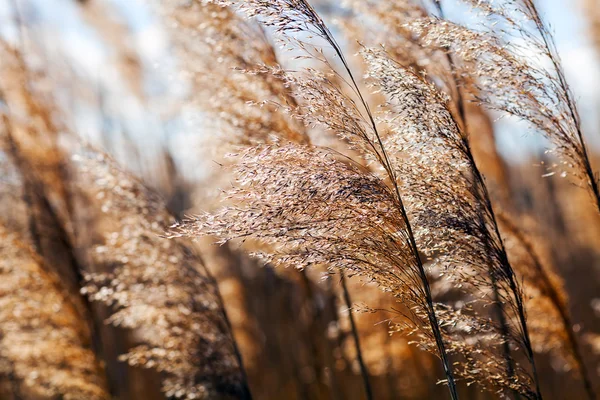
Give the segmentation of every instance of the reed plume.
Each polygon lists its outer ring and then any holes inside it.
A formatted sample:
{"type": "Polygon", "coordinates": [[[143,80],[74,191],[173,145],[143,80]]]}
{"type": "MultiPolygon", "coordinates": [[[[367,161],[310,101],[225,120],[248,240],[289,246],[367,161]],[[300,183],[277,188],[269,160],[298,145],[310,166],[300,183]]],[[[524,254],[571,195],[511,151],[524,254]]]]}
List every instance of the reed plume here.
{"type": "Polygon", "coordinates": [[[46,269],[43,262],[19,235],[0,225],[0,273],[1,277],[0,296],[0,365],[2,376],[12,381],[10,397],[18,398],[51,398],[104,400],[110,398],[103,375],[103,370],[91,347],[90,331],[81,322],[81,316],[70,300],[66,290],[55,275],[46,269]]]}
{"type": "MultiPolygon", "coordinates": [[[[383,46],[389,57],[403,66],[419,73],[426,73],[429,81],[435,83],[438,89],[448,94],[451,101],[448,104],[456,120],[469,135],[469,139],[476,161],[488,179],[493,177],[495,186],[492,194],[499,193],[503,201],[507,201],[509,183],[505,163],[496,149],[493,125],[491,119],[483,108],[471,99],[477,96],[476,91],[467,76],[457,77],[454,57],[449,53],[439,49],[423,45],[410,28],[410,23],[428,17],[431,13],[423,2],[418,0],[408,0],[388,2],[379,0],[360,1],[356,0],[347,0],[343,3],[354,12],[343,22],[347,35],[365,47],[383,46]]],[[[439,14],[443,15],[440,2],[434,1],[439,14]]]]}
{"type": "Polygon", "coordinates": [[[84,196],[99,201],[96,230],[102,237],[88,252],[96,271],[108,271],[86,274],[86,284],[82,291],[93,300],[103,302],[115,309],[108,322],[116,326],[133,329],[136,345],[120,358],[132,366],[153,369],[163,374],[163,390],[168,397],[188,399],[231,397],[250,398],[241,363],[220,298],[217,287],[199,257],[191,248],[178,241],[166,241],[159,236],[173,220],[159,197],[146,188],[134,178],[119,169],[105,156],[90,150],[83,150],[74,156],[75,179],[84,196]]]}
{"type": "MultiPolygon", "coordinates": [[[[472,110],[475,106],[465,104],[461,113],[461,91],[475,91],[474,99],[480,98],[473,86],[473,78],[464,70],[460,76],[456,76],[456,67],[452,52],[447,52],[448,61],[446,68],[451,70],[452,74],[440,72],[440,60],[432,62],[437,54],[446,50],[444,46],[424,46],[409,28],[411,24],[428,15],[427,11],[420,2],[389,2],[372,1],[367,4],[360,2],[350,2],[354,10],[374,17],[377,22],[376,29],[385,31],[379,37],[385,45],[388,55],[398,62],[415,70],[426,72],[428,77],[440,89],[452,94],[458,115],[457,122],[464,122],[463,126],[472,134],[467,138],[473,148],[473,138],[477,139],[482,134],[466,123],[469,116],[464,110],[472,110]],[[448,74],[456,78],[456,91],[448,90],[448,74]],[[398,45],[398,38],[402,39],[403,48],[412,49],[406,52],[396,50],[398,45]]],[[[594,398],[585,365],[581,356],[577,339],[569,315],[567,302],[559,283],[560,279],[542,265],[530,242],[504,213],[500,213],[500,224],[516,248],[523,248],[527,255],[520,254],[516,267],[519,277],[526,278],[527,304],[534,309],[536,315],[545,315],[545,321],[535,319],[535,334],[534,347],[537,352],[551,351],[567,361],[568,365],[575,365],[582,375],[585,388],[590,398],[594,398]],[[548,323],[551,314],[554,323],[548,323]]],[[[435,5],[442,18],[443,14],[440,2],[436,0],[435,5]]],[[[509,201],[505,191],[502,203],[509,201]]],[[[478,166],[482,158],[475,157],[478,166]]]]}
{"type": "MultiPolygon", "coordinates": [[[[567,300],[560,284],[561,279],[541,261],[531,242],[520,230],[506,213],[501,212],[498,218],[502,233],[506,234],[517,254],[515,269],[520,278],[526,279],[525,290],[528,307],[535,311],[533,322],[535,339],[533,345],[537,352],[550,352],[565,360],[569,366],[575,366],[581,373],[589,398],[594,398],[593,392],[586,368],[580,353],[577,337],[568,310],[567,300]],[[538,319],[542,314],[544,318],[538,319]]],[[[362,2],[350,2],[354,10],[374,17],[376,22],[375,29],[384,31],[378,37],[385,46],[386,51],[391,58],[405,66],[417,71],[425,71],[429,80],[436,83],[438,88],[452,94],[453,103],[460,103],[462,96],[456,94],[462,91],[476,100],[480,97],[473,85],[473,78],[465,71],[459,76],[443,72],[440,60],[435,58],[446,49],[442,46],[424,46],[409,27],[413,23],[428,15],[426,8],[419,1],[393,2],[370,1],[366,4],[362,2]],[[456,91],[448,90],[448,75],[453,75],[456,80],[456,91]],[[396,50],[399,44],[412,50],[406,52],[396,50]]],[[[483,162],[490,163],[483,157],[477,157],[477,142],[482,133],[480,127],[469,123],[475,109],[480,109],[476,103],[466,103],[463,107],[466,112],[460,113],[460,104],[450,108],[458,111],[457,122],[463,121],[478,167],[483,162]]],[[[494,173],[503,184],[502,206],[508,206],[509,198],[506,189],[508,185],[502,165],[500,174],[494,173]]],[[[448,62],[445,69],[456,70],[452,52],[447,52],[448,62]]],[[[434,1],[436,8],[443,19],[443,13],[440,1],[434,1]]],[[[497,159],[498,155],[494,152],[490,155],[497,159]]]]}
{"type": "MultiPolygon", "coordinates": [[[[522,292],[506,253],[487,187],[473,157],[468,137],[453,118],[448,106],[448,98],[433,85],[420,76],[394,62],[382,52],[367,49],[363,52],[370,66],[370,76],[388,97],[389,114],[386,121],[393,131],[386,141],[393,154],[403,159],[398,174],[405,186],[407,207],[415,226],[415,235],[425,254],[434,257],[432,263],[451,279],[458,279],[457,284],[469,285],[472,290],[485,292],[491,304],[501,305],[500,316],[503,340],[511,341],[523,348],[531,367],[535,391],[526,390],[524,395],[541,398],[534,357],[527,326],[522,292]],[[503,319],[516,323],[516,330],[508,330],[503,319]]],[[[507,358],[506,385],[509,389],[519,378],[515,373],[510,354],[503,354],[507,358]]]]}
{"type": "MultiPolygon", "coordinates": [[[[400,206],[393,192],[383,181],[365,171],[362,167],[337,160],[333,153],[303,146],[289,144],[281,147],[270,147],[247,150],[233,168],[239,184],[228,193],[231,198],[241,202],[242,206],[226,208],[214,215],[207,214],[187,221],[172,229],[172,235],[215,235],[226,239],[253,238],[272,245],[272,251],[259,253],[264,260],[275,265],[305,268],[314,265],[325,265],[332,269],[341,269],[351,276],[358,274],[370,278],[383,288],[389,291],[411,307],[427,310],[427,299],[415,255],[407,244],[405,222],[400,211],[400,206]]],[[[424,312],[418,317],[414,316],[414,323],[426,331],[428,315],[424,312]]]]}
{"type": "MultiPolygon", "coordinates": [[[[188,246],[160,238],[159,234],[172,222],[163,202],[136,180],[114,166],[113,162],[90,150],[83,151],[73,162],[67,165],[64,152],[56,146],[62,130],[54,122],[59,110],[53,107],[50,99],[34,92],[30,85],[38,84],[20,52],[6,46],[2,67],[17,79],[2,82],[3,95],[8,98],[12,113],[4,116],[10,151],[19,167],[26,183],[32,186],[30,195],[39,195],[47,212],[54,216],[49,230],[41,231],[53,238],[57,229],[62,233],[60,237],[69,246],[70,258],[77,266],[73,280],[77,295],[81,284],[86,284],[81,292],[92,300],[101,300],[113,307],[114,312],[108,321],[114,325],[134,329],[137,345],[120,359],[131,365],[154,369],[163,374],[163,389],[168,396],[176,398],[220,398],[224,396],[250,398],[241,363],[216,286],[199,257],[188,246]],[[21,114],[31,118],[31,124],[21,122],[21,114]],[[80,210],[73,209],[73,200],[79,201],[80,210]],[[86,210],[90,215],[75,214],[86,210]]],[[[51,252],[44,252],[44,257],[52,259],[51,252]]]]}
{"type": "MultiPolygon", "coordinates": [[[[598,180],[592,169],[588,152],[582,131],[577,106],[568,84],[551,34],[541,17],[534,2],[529,0],[505,1],[497,5],[490,2],[466,2],[479,12],[485,28],[479,31],[455,24],[446,20],[430,19],[409,23],[412,32],[420,39],[422,44],[432,49],[446,50],[457,57],[458,80],[464,85],[471,84],[476,90],[475,100],[481,105],[516,117],[529,123],[547,137],[556,146],[554,150],[563,158],[561,176],[571,172],[577,181],[586,183],[598,205],[598,180]],[[548,62],[531,61],[523,57],[523,51],[532,51],[548,62]]],[[[560,291],[548,277],[552,273],[547,271],[537,262],[533,263],[538,266],[535,270],[547,277],[529,281],[529,287],[539,285],[538,292],[557,312],[566,346],[574,357],[581,373],[588,397],[595,398],[585,366],[580,356],[576,336],[560,291]]],[[[531,256],[531,247],[524,235],[518,234],[516,238],[531,256]]],[[[518,228],[511,223],[513,237],[518,228]]]]}
{"type": "Polygon", "coordinates": [[[97,322],[90,305],[79,292],[84,267],[77,258],[72,240],[74,233],[71,217],[72,207],[69,185],[70,180],[65,161],[65,154],[58,144],[61,133],[69,131],[59,120],[61,114],[47,85],[50,78],[45,73],[33,66],[39,55],[33,45],[26,55],[21,48],[15,47],[0,39],[0,50],[2,54],[0,88],[0,103],[5,107],[0,111],[1,141],[10,162],[18,170],[20,201],[25,208],[23,230],[48,271],[57,275],[69,298],[70,302],[77,310],[81,324],[89,328],[93,350],[99,358],[104,359],[97,322]]]}
{"type": "MultiPolygon", "coordinates": [[[[72,42],[58,33],[48,60],[38,56],[38,43],[48,43],[22,27],[45,19],[30,19],[38,4],[25,7],[16,43],[10,29],[0,31],[0,256],[0,304],[0,398],[72,398],[145,397],[225,399],[257,397],[301,399],[438,398],[448,389],[451,397],[541,399],[540,378],[546,397],[583,396],[581,384],[558,372],[580,372],[589,398],[594,399],[593,380],[584,363],[593,357],[579,349],[580,326],[587,343],[600,351],[593,311],[600,314],[593,287],[597,219],[581,219],[600,202],[579,201],[598,190],[576,109],[550,35],[531,0],[462,0],[477,16],[454,24],[443,14],[452,2],[416,0],[344,0],[352,12],[335,2],[298,0],[168,0],[139,5],[74,0],[65,16],[93,35],[106,32],[106,38],[77,40],[99,46],[111,65],[96,76],[111,102],[154,110],[152,132],[179,130],[166,155],[169,173],[151,177],[168,197],[173,191],[186,200],[174,208],[102,152],[79,144],[74,126],[110,131],[111,109],[92,110],[77,82],[65,89],[56,85],[54,50],[72,42]],[[523,177],[524,164],[500,165],[498,151],[478,153],[480,140],[493,139],[492,123],[484,108],[524,120],[554,142],[561,164],[555,173],[587,185],[590,190],[567,189],[567,179],[547,190],[537,190],[538,180],[523,177]],[[338,43],[313,6],[343,19],[345,41],[338,43]],[[181,213],[192,204],[208,211],[176,223],[168,209],[181,213]],[[129,21],[134,12],[152,8],[161,14],[156,21],[129,21]],[[162,38],[151,46],[137,41],[140,27],[162,38]],[[222,209],[211,202],[215,186],[224,187],[222,209]],[[126,97],[116,100],[112,88],[119,77],[132,78],[114,91],[126,97]],[[202,237],[198,252],[180,236],[202,237]],[[170,86],[149,68],[167,68],[170,86]],[[155,83],[165,96],[155,105],[155,83]],[[123,23],[111,17],[124,6],[123,23]],[[68,110],[64,100],[85,103],[68,110]],[[240,354],[244,355],[251,379],[247,379],[240,354]],[[189,151],[199,137],[200,154],[189,151]],[[526,213],[541,216],[534,226],[526,213]],[[208,166],[217,165],[218,182],[208,166]]],[[[102,142],[128,159],[137,145],[131,135],[124,150],[103,133],[102,142]]],[[[123,123],[149,110],[118,110],[123,123]]],[[[79,54],[69,61],[79,71],[79,54]]],[[[53,27],[40,22],[41,32],[53,27]]]]}
{"type": "Polygon", "coordinates": [[[476,30],[447,20],[432,18],[414,21],[408,25],[424,46],[447,51],[456,56],[457,76],[461,79],[472,81],[478,92],[477,101],[487,107],[515,117],[528,123],[553,143],[555,152],[562,158],[558,171],[563,177],[570,173],[577,183],[585,182],[600,212],[600,191],[597,177],[592,168],[576,102],[567,81],[552,35],[541,17],[533,0],[503,1],[497,4],[487,1],[466,1],[479,15],[482,29],[476,30]],[[524,52],[532,52],[548,63],[548,68],[542,63],[522,56],[524,52]]]}

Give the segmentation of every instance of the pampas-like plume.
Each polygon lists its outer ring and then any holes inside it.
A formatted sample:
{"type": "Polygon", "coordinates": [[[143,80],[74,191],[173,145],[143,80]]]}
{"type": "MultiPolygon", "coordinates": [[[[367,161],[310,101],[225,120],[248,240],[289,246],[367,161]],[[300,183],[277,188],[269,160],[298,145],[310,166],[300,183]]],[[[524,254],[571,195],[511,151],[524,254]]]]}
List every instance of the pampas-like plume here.
{"type": "Polygon", "coordinates": [[[133,366],[153,369],[163,374],[163,390],[169,397],[187,399],[210,399],[228,396],[246,399],[250,397],[240,359],[216,285],[200,259],[189,247],[178,241],[169,241],[158,237],[173,220],[159,198],[136,180],[116,167],[107,157],[89,150],[84,150],[75,155],[73,168],[77,185],[92,201],[100,201],[97,231],[102,233],[102,241],[90,250],[91,263],[100,271],[112,267],[105,273],[88,274],[83,292],[93,300],[101,301],[113,307],[115,312],[108,321],[114,325],[134,329],[137,345],[120,358],[133,366]]]}
{"type": "Polygon", "coordinates": [[[110,319],[113,324],[136,329],[139,344],[121,358],[131,364],[155,369],[164,375],[163,386],[165,393],[174,398],[219,398],[229,395],[241,398],[250,397],[238,355],[215,283],[204,268],[201,259],[183,244],[159,238],[159,234],[172,222],[164,204],[151,192],[134,179],[114,166],[111,161],[91,151],[84,152],[69,167],[69,176],[62,174],[66,169],[65,160],[54,154],[64,155],[56,147],[60,131],[54,123],[56,110],[41,96],[36,96],[30,88],[35,82],[20,53],[6,45],[3,49],[6,55],[1,66],[17,79],[2,81],[2,90],[10,100],[11,118],[4,117],[11,142],[26,163],[20,165],[23,175],[45,196],[60,193],[56,197],[65,203],[75,197],[98,207],[86,209],[91,215],[80,215],[83,220],[90,218],[98,224],[81,224],[76,235],[69,235],[74,230],[64,228],[74,226],[74,210],[69,206],[64,207],[69,211],[54,219],[53,223],[65,231],[64,240],[78,248],[77,261],[84,261],[86,271],[78,269],[77,274],[86,273],[87,285],[82,291],[93,300],[102,300],[115,307],[115,312],[110,319]],[[102,246],[93,241],[97,235],[102,238],[102,246]],[[89,270],[107,272],[103,274],[88,274],[89,270]],[[30,118],[31,124],[24,123],[30,118]]]}
{"type": "MultiPolygon", "coordinates": [[[[570,320],[567,303],[557,277],[543,265],[530,242],[505,214],[498,215],[502,233],[506,234],[519,257],[514,265],[518,276],[526,278],[525,287],[527,308],[535,310],[532,320],[527,322],[531,325],[533,347],[538,352],[550,352],[581,372],[587,391],[591,387],[579,349],[577,337],[570,320]]],[[[355,1],[348,2],[361,17],[365,15],[374,17],[376,22],[373,29],[380,33],[375,39],[385,43],[385,51],[396,61],[417,71],[426,71],[428,79],[445,89],[440,83],[446,81],[445,74],[440,72],[440,60],[432,63],[442,48],[432,46],[423,48],[409,27],[411,22],[427,16],[427,11],[419,1],[408,1],[389,2],[373,0],[365,2],[355,1]]],[[[476,141],[483,133],[479,130],[474,130],[472,124],[466,124],[469,134],[469,142],[478,165],[487,159],[477,157],[476,141]]],[[[472,79],[463,72],[457,82],[463,90],[467,89],[472,79]]],[[[479,108],[475,103],[465,105],[467,110],[479,108]]],[[[442,6],[439,1],[435,1],[439,14],[442,6]]],[[[455,69],[455,63],[451,59],[448,68],[455,69]]],[[[458,112],[458,121],[470,116],[469,113],[461,118],[458,112]]],[[[460,102],[460,96],[456,96],[455,102],[460,102]]],[[[448,52],[448,58],[453,57],[448,52]]]]}
{"type": "Polygon", "coordinates": [[[271,250],[258,254],[265,260],[276,265],[304,268],[314,265],[326,265],[332,269],[339,269],[351,275],[357,274],[370,278],[385,290],[390,292],[409,307],[416,310],[413,323],[430,338],[431,332],[427,326],[431,304],[418,259],[411,246],[403,210],[394,192],[383,181],[357,165],[337,159],[337,154],[305,146],[291,144],[281,147],[267,147],[247,150],[233,168],[239,184],[229,192],[230,198],[244,205],[226,208],[215,214],[206,214],[189,220],[171,229],[172,236],[216,235],[226,240],[249,237],[272,245],[271,250]]]}
{"type": "MultiPolygon", "coordinates": [[[[581,127],[581,123],[576,104],[568,84],[551,34],[539,14],[534,2],[530,0],[503,1],[496,5],[486,1],[482,2],[466,1],[482,12],[487,30],[477,31],[443,20],[433,19],[417,21],[410,24],[412,32],[419,37],[423,45],[440,50],[447,49],[458,57],[458,76],[463,83],[470,82],[478,89],[477,101],[484,106],[515,116],[528,122],[554,143],[565,167],[563,175],[569,170],[581,181],[586,182],[600,210],[600,202],[597,177],[592,169],[581,127]],[[546,63],[528,60],[523,56],[523,50],[535,51],[546,63]],[[491,27],[501,20],[496,30],[491,27]]],[[[560,291],[537,279],[533,284],[540,284],[540,294],[546,297],[560,315],[559,319],[566,330],[567,346],[571,350],[580,371],[589,398],[596,398],[581,357],[577,356],[577,341],[567,313],[563,299],[558,298],[560,291]]],[[[532,248],[520,234],[518,239],[525,248],[532,248]]]]}
{"type": "Polygon", "coordinates": [[[553,143],[556,151],[562,158],[563,170],[561,174],[573,173],[577,181],[586,183],[600,212],[600,192],[598,180],[592,168],[583,134],[577,106],[567,81],[551,34],[538,12],[533,0],[505,0],[496,5],[489,1],[466,1],[482,13],[485,30],[478,31],[445,20],[430,18],[408,24],[423,45],[442,50],[448,50],[457,57],[457,75],[473,82],[478,91],[478,101],[488,107],[516,117],[529,123],[553,143]],[[524,51],[533,51],[548,63],[549,67],[543,66],[543,62],[532,61],[535,57],[527,58],[522,55],[524,51]]]}
{"type": "Polygon", "coordinates": [[[81,321],[81,317],[56,277],[45,269],[43,262],[24,242],[19,236],[0,225],[0,337],[0,372],[12,382],[12,395],[16,398],[59,398],[77,400],[83,399],[98,400],[109,399],[101,367],[90,347],[90,332],[81,321]]]}

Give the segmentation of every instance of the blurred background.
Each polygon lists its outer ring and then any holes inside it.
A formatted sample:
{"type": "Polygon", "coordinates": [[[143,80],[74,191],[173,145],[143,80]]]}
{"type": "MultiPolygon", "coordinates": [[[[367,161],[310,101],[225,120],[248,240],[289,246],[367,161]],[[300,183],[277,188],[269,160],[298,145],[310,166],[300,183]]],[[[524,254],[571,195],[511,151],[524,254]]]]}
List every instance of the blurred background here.
{"type": "MultiPolygon", "coordinates": [[[[166,209],[178,218],[218,207],[219,189],[229,183],[222,169],[226,153],[238,150],[245,141],[231,139],[237,132],[234,118],[218,108],[222,101],[211,82],[212,70],[228,76],[231,64],[214,52],[219,43],[211,43],[222,17],[208,13],[192,17],[191,0],[0,0],[0,39],[5,43],[0,58],[7,56],[7,48],[17,48],[30,73],[25,81],[3,67],[1,109],[10,109],[11,93],[29,84],[50,110],[44,111],[49,119],[22,149],[47,186],[54,167],[72,156],[61,152],[62,161],[50,160],[49,149],[90,147],[111,156],[126,173],[136,177],[166,204],[166,209]],[[45,143],[44,129],[53,131],[52,144],[45,143]]],[[[215,246],[210,239],[186,244],[197,252],[216,281],[244,363],[250,389],[255,399],[365,399],[347,300],[377,308],[392,307],[393,301],[373,286],[348,278],[346,292],[339,277],[323,276],[321,271],[276,271],[255,261],[238,245],[215,246]]],[[[483,133],[475,139],[479,160],[497,199],[509,198],[511,206],[542,259],[555,270],[564,286],[576,331],[580,332],[585,362],[597,382],[600,378],[600,220],[586,192],[544,168],[554,161],[543,138],[524,124],[472,107],[472,121],[483,133]]],[[[81,211],[73,219],[66,210],[82,205],[80,200],[69,206],[57,184],[45,192],[46,205],[66,232],[47,230],[43,206],[32,219],[26,188],[30,179],[10,152],[10,142],[0,154],[0,217],[7,229],[20,235],[20,241],[35,245],[42,258],[55,258],[47,264],[65,265],[72,254],[81,254],[100,232],[96,219],[81,211]],[[35,243],[31,219],[43,238],[61,243],[35,243]],[[60,235],[72,238],[66,243],[60,235]]],[[[566,74],[576,96],[596,170],[600,164],[600,4],[595,0],[540,0],[543,15],[553,29],[566,74]]],[[[437,359],[409,344],[411,339],[389,335],[385,314],[353,313],[362,353],[376,399],[445,399],[445,389],[435,383],[442,375],[437,359]]],[[[137,368],[117,359],[140,338],[102,323],[111,313],[109,306],[93,306],[90,314],[105,349],[100,365],[106,369],[106,388],[115,399],[163,399],[156,370],[137,368]]],[[[568,362],[539,345],[544,389],[550,399],[584,399],[581,385],[568,362]]],[[[363,20],[338,1],[313,1],[349,54],[356,52],[356,38],[348,33],[346,19],[363,20]]],[[[89,176],[72,174],[72,184],[89,194],[84,207],[97,208],[103,199],[87,186],[94,180],[89,176]]],[[[68,280],[67,291],[79,294],[84,273],[100,271],[91,267],[78,273],[56,269],[60,281],[68,280]]],[[[25,125],[39,120],[37,107],[22,107],[21,97],[15,123],[25,125]]],[[[5,381],[3,398],[63,398],[38,394],[18,394],[5,381]]],[[[296,62],[270,38],[281,64],[292,68],[296,62]]],[[[466,399],[487,399],[495,396],[462,386],[466,399]]],[[[463,9],[449,1],[444,7],[450,18],[463,19],[463,9]]],[[[256,32],[242,32],[251,41],[256,32]]]]}

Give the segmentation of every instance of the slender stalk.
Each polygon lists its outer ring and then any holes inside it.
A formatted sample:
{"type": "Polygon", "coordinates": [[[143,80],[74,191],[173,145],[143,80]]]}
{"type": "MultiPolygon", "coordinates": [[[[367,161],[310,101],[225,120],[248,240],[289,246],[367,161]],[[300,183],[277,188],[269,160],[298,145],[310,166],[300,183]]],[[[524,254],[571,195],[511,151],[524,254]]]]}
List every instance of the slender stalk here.
{"type": "MultiPolygon", "coordinates": [[[[504,313],[504,308],[500,298],[496,278],[494,273],[490,271],[489,275],[491,280],[494,297],[494,306],[496,310],[497,317],[500,323],[500,327],[501,333],[504,338],[502,345],[506,367],[507,376],[511,379],[515,379],[515,374],[513,360],[510,349],[510,344],[508,340],[509,336],[509,329],[505,314],[504,313]]],[[[521,398],[516,390],[512,390],[512,393],[515,399],[521,398]]]]}
{"type": "MultiPolygon", "coordinates": [[[[500,330],[503,337],[502,349],[506,367],[506,372],[509,379],[515,379],[514,361],[511,353],[509,340],[510,334],[510,329],[506,317],[504,307],[500,296],[496,274],[493,270],[491,263],[488,266],[488,274],[492,285],[494,308],[496,311],[496,316],[500,324],[500,330]]],[[[485,244],[486,250],[490,255],[491,251],[490,244],[486,239],[485,244]]],[[[483,216],[480,212],[480,224],[483,230],[485,226],[485,221],[483,220],[483,216]]],[[[513,397],[518,400],[520,396],[517,390],[512,390],[513,397]]]]}
{"type": "Polygon", "coordinates": [[[366,399],[371,400],[373,399],[372,389],[369,380],[369,375],[368,370],[364,362],[360,345],[359,335],[353,315],[352,304],[344,273],[340,270],[340,277],[344,299],[347,309],[354,343],[361,374],[365,391],[366,399]]]}
{"type": "Polygon", "coordinates": [[[242,400],[252,400],[252,397],[248,382],[247,374],[244,366],[243,359],[236,340],[233,333],[233,328],[227,313],[221,293],[216,279],[212,274],[202,258],[199,254],[194,254],[198,259],[202,269],[211,285],[214,289],[214,293],[229,334],[236,359],[239,365],[240,372],[242,377],[241,388],[242,400]]]}

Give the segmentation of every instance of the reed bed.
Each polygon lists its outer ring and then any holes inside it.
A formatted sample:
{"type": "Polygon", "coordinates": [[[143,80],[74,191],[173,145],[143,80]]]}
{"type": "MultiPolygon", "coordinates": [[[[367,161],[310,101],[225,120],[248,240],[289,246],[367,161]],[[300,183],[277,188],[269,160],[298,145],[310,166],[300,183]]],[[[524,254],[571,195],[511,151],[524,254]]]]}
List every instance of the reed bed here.
{"type": "Polygon", "coordinates": [[[90,0],[66,2],[70,15],[95,34],[109,61],[97,76],[57,67],[73,60],[57,54],[58,41],[49,47],[42,21],[33,18],[34,2],[13,2],[6,7],[12,33],[0,33],[0,275],[0,397],[10,399],[396,399],[531,399],[596,398],[597,394],[600,201],[595,140],[587,133],[549,24],[533,0],[470,1],[406,0],[391,1],[225,0],[153,1],[143,5],[147,30],[165,41],[163,60],[152,62],[136,25],[127,20],[119,2],[90,0]],[[505,159],[495,133],[497,115],[521,121],[513,135],[544,137],[551,148],[519,164],[505,159]],[[145,115],[147,127],[159,120],[165,137],[135,136],[144,130],[126,118],[145,115]],[[91,115],[100,117],[99,139],[85,133],[91,115]],[[171,71],[166,86],[148,66],[171,71]],[[469,18],[453,20],[451,7],[461,7],[469,18]],[[114,81],[127,98],[114,98],[114,81]],[[147,150],[158,140],[158,152],[147,150]]]}

